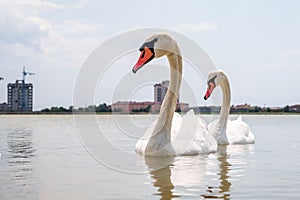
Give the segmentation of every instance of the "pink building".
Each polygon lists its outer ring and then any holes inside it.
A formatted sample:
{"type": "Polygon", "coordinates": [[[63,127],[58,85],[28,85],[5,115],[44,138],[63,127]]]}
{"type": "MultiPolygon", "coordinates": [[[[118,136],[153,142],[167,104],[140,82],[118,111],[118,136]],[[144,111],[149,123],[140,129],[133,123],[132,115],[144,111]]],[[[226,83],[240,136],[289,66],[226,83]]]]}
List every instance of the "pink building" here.
{"type": "MultiPolygon", "coordinates": [[[[161,81],[163,82],[154,85],[154,102],[148,102],[123,101],[119,101],[111,105],[111,110],[114,112],[130,113],[135,112],[146,112],[157,113],[160,111],[161,105],[167,92],[169,85],[169,81],[161,81]]],[[[179,99],[177,99],[176,111],[177,110],[179,110],[184,112],[188,110],[189,108],[189,104],[183,103],[179,103],[179,99]]]]}
{"type": "MultiPolygon", "coordinates": [[[[124,101],[119,101],[117,102],[112,104],[111,107],[111,108],[113,112],[129,113],[136,112],[146,112],[157,113],[159,112],[161,107],[161,103],[159,102],[136,102],[128,101],[130,102],[124,101]]],[[[183,103],[177,103],[176,109],[178,110],[179,109],[183,112],[187,111],[189,108],[189,104],[183,103]]]]}
{"type": "Polygon", "coordinates": [[[292,112],[300,112],[300,104],[296,104],[296,105],[289,106],[289,111],[292,112]]]}
{"type": "Polygon", "coordinates": [[[150,108],[153,103],[151,102],[136,102],[128,101],[130,102],[124,101],[119,101],[117,102],[112,104],[111,107],[113,112],[132,113],[130,112],[139,111],[142,109],[150,109],[150,108]]]}

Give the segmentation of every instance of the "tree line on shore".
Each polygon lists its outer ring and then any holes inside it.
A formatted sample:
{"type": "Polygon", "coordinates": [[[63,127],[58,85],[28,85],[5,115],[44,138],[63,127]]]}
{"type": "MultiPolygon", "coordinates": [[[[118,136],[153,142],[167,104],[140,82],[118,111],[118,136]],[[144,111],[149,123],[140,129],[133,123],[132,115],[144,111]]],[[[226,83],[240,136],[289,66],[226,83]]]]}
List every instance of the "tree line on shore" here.
{"type": "Polygon", "coordinates": [[[76,108],[73,106],[69,106],[69,108],[62,107],[57,107],[45,108],[37,112],[48,113],[63,113],[80,112],[111,112],[111,107],[105,103],[102,103],[97,106],[95,105],[90,105],[86,107],[82,107],[76,108]]]}
{"type": "MultiPolygon", "coordinates": [[[[43,113],[69,113],[76,112],[74,113],[89,112],[103,113],[108,112],[120,112],[122,111],[116,109],[112,110],[111,106],[105,103],[102,103],[97,106],[95,105],[90,105],[86,107],[82,107],[76,108],[73,106],[69,106],[69,108],[62,107],[57,107],[45,108],[36,112],[43,113]]],[[[265,107],[253,106],[247,109],[237,109],[236,107],[232,106],[230,110],[231,113],[258,113],[262,112],[271,113],[285,113],[294,112],[298,112],[300,111],[291,109],[291,106],[287,105],[285,107],[279,108],[273,109],[275,108],[265,107]]],[[[220,106],[201,106],[197,107],[190,108],[192,109],[197,113],[216,113],[220,111],[220,106]]],[[[135,109],[131,111],[134,113],[141,113],[150,112],[150,105],[149,107],[141,109],[135,109]]],[[[180,108],[179,110],[175,110],[180,113],[180,108]]]]}

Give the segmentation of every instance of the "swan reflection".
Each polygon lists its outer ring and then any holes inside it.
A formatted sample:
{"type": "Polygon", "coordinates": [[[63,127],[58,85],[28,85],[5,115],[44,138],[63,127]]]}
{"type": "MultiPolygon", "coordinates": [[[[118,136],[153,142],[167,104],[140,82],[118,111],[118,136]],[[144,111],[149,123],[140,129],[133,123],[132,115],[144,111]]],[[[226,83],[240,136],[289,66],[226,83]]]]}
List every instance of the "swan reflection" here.
{"type": "Polygon", "coordinates": [[[247,156],[249,153],[253,152],[253,145],[252,144],[248,145],[219,145],[217,156],[219,171],[217,174],[218,176],[219,185],[215,186],[216,185],[208,185],[207,187],[206,194],[200,195],[206,199],[220,199],[229,200],[231,197],[231,189],[232,185],[231,181],[239,177],[243,176],[244,173],[249,163],[247,156]]]}
{"type": "Polygon", "coordinates": [[[217,154],[192,156],[174,157],[145,157],[145,162],[149,169],[150,176],[153,179],[152,184],[158,191],[153,195],[159,195],[161,199],[168,199],[189,197],[193,196],[197,197],[201,196],[205,199],[220,199],[229,200],[231,197],[231,193],[233,185],[231,180],[236,180],[244,174],[249,164],[248,154],[253,152],[253,145],[220,145],[217,154]]]}
{"type": "Polygon", "coordinates": [[[202,196],[206,199],[213,199],[217,198],[220,199],[229,200],[230,198],[230,189],[232,184],[229,180],[230,178],[229,173],[231,169],[231,165],[228,160],[229,160],[230,156],[227,152],[227,146],[225,145],[220,145],[219,147],[217,160],[219,161],[219,172],[217,173],[220,184],[219,186],[212,186],[208,185],[206,190],[207,194],[203,195],[202,196]]]}
{"type": "Polygon", "coordinates": [[[156,195],[160,195],[161,199],[165,199],[168,200],[174,198],[172,190],[174,189],[174,186],[171,180],[171,167],[174,160],[174,157],[152,157],[146,156],[145,159],[145,163],[148,165],[151,176],[153,180],[153,186],[158,188],[158,192],[154,194],[156,195]]]}
{"type": "Polygon", "coordinates": [[[145,156],[145,163],[149,168],[149,172],[153,181],[152,183],[154,187],[158,188],[156,195],[160,195],[162,199],[170,199],[187,195],[192,195],[197,196],[201,190],[197,188],[205,179],[207,167],[206,156],[194,156],[172,157],[151,157],[145,156]],[[194,188],[193,193],[185,188],[194,188]]]}

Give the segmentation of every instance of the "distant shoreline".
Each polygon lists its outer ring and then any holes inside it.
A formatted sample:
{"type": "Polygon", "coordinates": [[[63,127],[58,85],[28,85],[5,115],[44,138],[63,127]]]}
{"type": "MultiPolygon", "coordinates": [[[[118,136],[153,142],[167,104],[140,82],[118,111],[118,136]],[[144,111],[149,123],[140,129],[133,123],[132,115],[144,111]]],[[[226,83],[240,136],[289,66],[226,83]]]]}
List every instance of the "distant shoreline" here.
{"type": "MultiPolygon", "coordinates": [[[[147,115],[149,114],[154,115],[158,115],[159,113],[140,112],[132,113],[111,112],[43,112],[37,111],[39,112],[0,112],[0,115],[147,115]]],[[[296,112],[233,112],[229,114],[232,115],[300,115],[300,113],[296,112]]],[[[219,113],[213,112],[209,113],[205,112],[201,113],[194,113],[197,115],[219,115],[219,113]]],[[[187,112],[181,112],[181,114],[185,114],[187,112]]]]}

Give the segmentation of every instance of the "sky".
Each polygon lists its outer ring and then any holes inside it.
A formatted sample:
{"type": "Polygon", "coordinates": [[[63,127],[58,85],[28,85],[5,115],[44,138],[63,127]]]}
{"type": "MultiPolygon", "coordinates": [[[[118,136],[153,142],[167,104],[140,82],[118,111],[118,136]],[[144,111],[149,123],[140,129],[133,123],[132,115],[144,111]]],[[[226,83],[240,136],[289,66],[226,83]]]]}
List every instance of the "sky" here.
{"type": "MultiPolygon", "coordinates": [[[[21,78],[22,67],[26,66],[26,71],[35,72],[35,76],[27,76],[26,81],[34,84],[34,110],[38,110],[46,107],[57,106],[67,107],[73,104],[73,93],[77,78],[82,66],[91,53],[100,45],[112,37],[130,30],[153,27],[172,30],[180,33],[190,38],[203,48],[217,67],[227,73],[230,79],[232,94],[232,105],[248,103],[252,105],[267,106],[282,106],[300,103],[300,93],[298,89],[300,82],[300,2],[296,0],[279,1],[275,0],[250,0],[246,1],[232,0],[224,1],[218,0],[206,1],[202,0],[186,1],[141,1],[87,0],[71,1],[13,0],[9,1],[0,0],[0,77],[5,77],[0,83],[0,102],[6,102],[7,84],[21,78]]],[[[149,85],[140,90],[140,94],[129,100],[153,100],[153,89],[149,85]]],[[[106,95],[105,91],[98,91],[96,104],[106,102],[110,104],[111,99],[106,95]]],[[[122,71],[131,71],[133,64],[131,58],[121,64],[122,71]]],[[[203,96],[205,89],[199,88],[199,95],[203,96]]],[[[137,59],[139,51],[130,54],[137,59]]],[[[206,104],[199,98],[198,104],[206,104]]],[[[109,78],[105,84],[110,85],[109,78]]],[[[112,71],[112,80],[114,75],[112,71]]]]}

